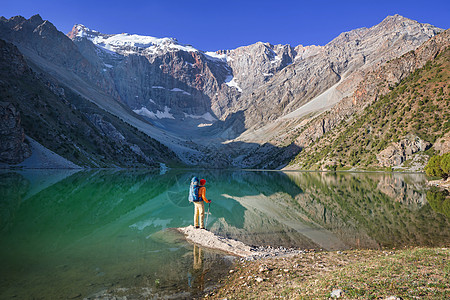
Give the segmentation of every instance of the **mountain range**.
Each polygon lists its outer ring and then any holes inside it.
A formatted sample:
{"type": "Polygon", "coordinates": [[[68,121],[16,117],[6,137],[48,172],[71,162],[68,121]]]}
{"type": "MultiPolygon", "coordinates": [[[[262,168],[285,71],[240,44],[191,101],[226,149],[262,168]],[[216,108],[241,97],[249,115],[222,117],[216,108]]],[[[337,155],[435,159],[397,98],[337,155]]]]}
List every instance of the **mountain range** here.
{"type": "MultiPolygon", "coordinates": [[[[67,35],[59,31],[49,22],[36,15],[28,19],[19,16],[8,19],[0,17],[0,88],[2,118],[10,121],[3,131],[6,142],[0,145],[0,161],[7,165],[20,165],[34,157],[32,153],[49,151],[79,167],[123,167],[154,166],[160,164],[218,167],[265,168],[299,167],[320,168],[331,163],[323,161],[316,165],[301,163],[303,153],[308,153],[327,133],[332,132],[344,122],[352,119],[403,80],[447,49],[449,43],[448,32],[428,24],[422,24],[398,15],[390,16],[372,28],[361,28],[343,33],[324,46],[276,45],[260,42],[235,49],[205,52],[171,38],[159,38],[129,34],[104,34],[80,24],[75,25],[67,35]]],[[[442,101],[448,98],[448,87],[444,83],[442,101]]],[[[439,129],[445,144],[448,131],[439,129]]],[[[372,165],[382,167],[391,165],[375,161],[372,165]]],[[[412,130],[397,138],[416,135],[412,130]]],[[[443,105],[444,113],[448,113],[448,106],[443,105]]],[[[436,141],[422,140],[434,145],[436,141]]],[[[387,142],[381,152],[391,145],[387,142]]],[[[424,152],[429,145],[418,150],[424,152]]]]}

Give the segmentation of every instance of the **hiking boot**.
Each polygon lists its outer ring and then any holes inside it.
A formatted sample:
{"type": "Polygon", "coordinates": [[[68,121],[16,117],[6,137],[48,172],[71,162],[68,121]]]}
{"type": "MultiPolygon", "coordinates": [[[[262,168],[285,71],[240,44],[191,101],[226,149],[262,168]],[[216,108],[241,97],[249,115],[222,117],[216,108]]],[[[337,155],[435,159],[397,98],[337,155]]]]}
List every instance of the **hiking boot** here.
{"type": "Polygon", "coordinates": [[[197,227],[197,229],[201,227],[197,226],[195,226],[196,229],[197,227]]]}
{"type": "Polygon", "coordinates": [[[200,229],[205,229],[205,227],[201,227],[200,229]]]}

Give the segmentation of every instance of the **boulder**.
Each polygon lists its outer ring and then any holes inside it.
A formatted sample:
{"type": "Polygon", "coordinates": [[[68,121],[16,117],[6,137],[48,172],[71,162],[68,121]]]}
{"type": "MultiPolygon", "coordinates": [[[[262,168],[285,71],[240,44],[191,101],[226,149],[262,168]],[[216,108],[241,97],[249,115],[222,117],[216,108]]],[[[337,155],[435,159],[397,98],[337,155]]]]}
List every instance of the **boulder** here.
{"type": "Polygon", "coordinates": [[[442,155],[446,153],[450,152],[450,133],[447,133],[445,136],[437,140],[433,146],[434,149],[439,152],[439,155],[442,155]]]}
{"type": "Polygon", "coordinates": [[[331,298],[340,298],[342,296],[343,292],[341,289],[334,289],[331,293],[331,298]]]}
{"type": "Polygon", "coordinates": [[[404,138],[398,142],[393,143],[376,155],[378,161],[380,166],[389,167],[398,166],[408,159],[412,159],[414,154],[420,151],[424,151],[428,149],[431,145],[430,143],[421,139],[417,136],[409,135],[404,138]]]}

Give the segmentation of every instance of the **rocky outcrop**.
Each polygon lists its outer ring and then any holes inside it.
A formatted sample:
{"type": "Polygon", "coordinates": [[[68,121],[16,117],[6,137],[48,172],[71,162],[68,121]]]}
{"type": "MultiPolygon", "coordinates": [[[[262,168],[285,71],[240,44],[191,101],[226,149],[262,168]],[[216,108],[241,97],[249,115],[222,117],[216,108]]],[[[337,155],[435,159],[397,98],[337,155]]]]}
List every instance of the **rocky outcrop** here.
{"type": "Polygon", "coordinates": [[[293,63],[297,53],[296,49],[289,45],[275,45],[259,42],[254,44],[227,51],[221,51],[217,52],[226,54],[226,60],[231,70],[230,74],[236,82],[244,95],[251,93],[266,82],[278,72],[287,66],[293,63]]]}
{"type": "Polygon", "coordinates": [[[24,131],[21,125],[21,119],[20,114],[16,109],[13,104],[6,102],[0,102],[0,162],[8,164],[18,164],[31,155],[31,150],[29,146],[25,141],[25,136],[24,131]]]}
{"type": "Polygon", "coordinates": [[[431,145],[430,143],[423,140],[416,136],[410,135],[397,142],[390,145],[376,156],[378,161],[381,166],[386,167],[398,166],[408,159],[412,159],[414,154],[420,151],[424,151],[428,149],[431,145]]]}
{"type": "Polygon", "coordinates": [[[448,132],[444,137],[440,138],[433,144],[433,148],[437,151],[438,151],[439,155],[442,155],[446,153],[450,152],[450,133],[448,132]]]}
{"type": "Polygon", "coordinates": [[[109,122],[105,121],[103,117],[101,115],[97,114],[92,114],[88,116],[89,120],[98,128],[103,135],[107,136],[113,140],[116,144],[122,145],[126,143],[126,140],[124,136],[109,122]]]}
{"type": "MultiPolygon", "coordinates": [[[[10,102],[3,102],[9,98],[4,97],[0,103],[0,162],[7,164],[18,164],[31,155],[31,150],[29,146],[25,141],[25,135],[24,130],[21,124],[21,116],[15,105],[10,102]]],[[[13,77],[22,76],[26,74],[31,74],[31,71],[25,62],[24,58],[20,54],[16,47],[0,39],[0,70],[8,70],[8,76],[13,77]]],[[[0,79],[0,86],[2,86],[4,82],[0,79]]]]}

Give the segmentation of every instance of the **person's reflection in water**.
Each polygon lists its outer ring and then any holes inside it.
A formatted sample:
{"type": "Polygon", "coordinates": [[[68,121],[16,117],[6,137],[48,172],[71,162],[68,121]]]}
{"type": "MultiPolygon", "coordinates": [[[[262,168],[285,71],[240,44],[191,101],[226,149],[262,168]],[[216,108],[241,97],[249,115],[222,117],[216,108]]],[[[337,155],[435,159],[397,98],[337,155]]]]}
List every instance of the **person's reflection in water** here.
{"type": "Polygon", "coordinates": [[[194,245],[194,249],[193,251],[194,255],[193,266],[194,271],[201,270],[203,269],[203,255],[202,248],[201,248],[196,245],[194,245]]]}
{"type": "Polygon", "coordinates": [[[202,248],[201,248],[196,245],[194,245],[193,254],[193,266],[192,275],[191,277],[189,273],[188,275],[188,283],[189,287],[203,291],[204,287],[205,276],[208,270],[204,270],[203,258],[203,252],[202,248]]]}

